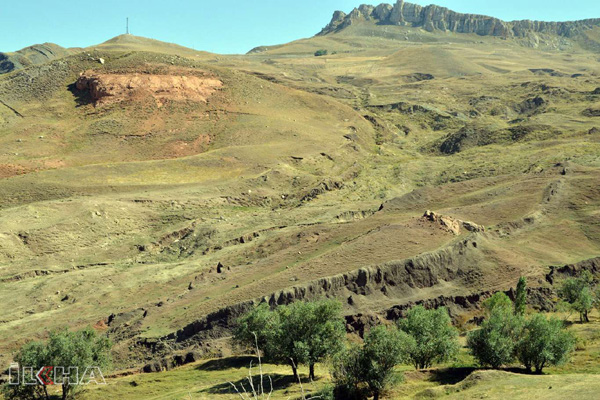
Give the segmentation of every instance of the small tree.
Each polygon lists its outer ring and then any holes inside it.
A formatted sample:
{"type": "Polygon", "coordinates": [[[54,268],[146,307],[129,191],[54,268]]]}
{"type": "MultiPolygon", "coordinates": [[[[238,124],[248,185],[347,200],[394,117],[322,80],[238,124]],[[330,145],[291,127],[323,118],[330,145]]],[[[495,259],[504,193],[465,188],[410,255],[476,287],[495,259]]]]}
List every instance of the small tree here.
{"type": "Polygon", "coordinates": [[[314,368],[316,363],[331,355],[336,353],[341,349],[346,332],[344,320],[341,315],[341,304],[336,301],[325,300],[313,302],[297,302],[285,307],[278,308],[281,324],[281,334],[278,340],[288,358],[292,359],[296,365],[304,364],[309,366],[309,379],[314,380],[315,376],[314,368]]]}
{"type": "Polygon", "coordinates": [[[521,332],[522,326],[522,317],[514,315],[512,307],[501,306],[492,308],[490,315],[482,324],[480,329],[469,333],[467,340],[467,344],[471,353],[481,366],[489,366],[496,369],[504,365],[511,363],[514,359],[515,347],[521,332]]]}
{"type": "Polygon", "coordinates": [[[364,370],[364,379],[370,391],[373,396],[373,400],[378,400],[382,391],[395,381],[393,371],[395,366],[406,360],[409,349],[416,347],[414,339],[395,327],[390,327],[378,326],[373,328],[365,338],[362,354],[362,362],[364,370]]]}
{"type": "Polygon", "coordinates": [[[523,331],[522,337],[517,346],[516,351],[518,359],[526,368],[530,373],[533,367],[536,373],[542,373],[543,368],[547,366],[564,364],[567,361],[574,348],[575,342],[574,338],[570,333],[565,331],[563,322],[555,318],[547,319],[543,314],[536,314],[530,320],[526,322],[523,331]]]}
{"type": "MultiPolygon", "coordinates": [[[[70,368],[76,368],[80,371],[84,371],[91,367],[106,368],[110,362],[110,352],[111,344],[108,338],[100,336],[92,328],[89,327],[79,331],[72,331],[64,330],[51,332],[48,342],[33,342],[23,346],[15,358],[21,371],[23,367],[32,367],[35,371],[47,366],[70,368]]],[[[30,386],[10,385],[4,390],[5,399],[49,399],[46,386],[38,385],[30,386]]],[[[76,387],[71,385],[68,379],[63,379],[62,386],[62,400],[73,398],[76,387]]]]}
{"type": "Polygon", "coordinates": [[[336,398],[348,400],[363,400],[372,396],[374,400],[378,400],[385,389],[395,382],[394,368],[407,358],[408,350],[413,344],[414,340],[405,333],[392,326],[388,327],[380,325],[373,328],[366,336],[362,347],[355,345],[348,348],[334,357],[332,374],[336,387],[335,392],[336,398]]]}
{"type": "Polygon", "coordinates": [[[317,50],[314,55],[317,57],[322,56],[324,56],[328,54],[328,50],[324,49],[319,49],[321,50],[317,50]]]}
{"type": "Polygon", "coordinates": [[[506,309],[513,309],[513,303],[507,295],[503,292],[497,292],[487,299],[483,301],[483,306],[485,310],[487,316],[489,317],[495,309],[499,308],[506,309]]]}
{"type": "Polygon", "coordinates": [[[234,333],[234,339],[239,343],[251,349],[256,347],[260,348],[266,358],[278,362],[285,363],[289,362],[280,353],[278,338],[280,335],[281,326],[279,314],[272,312],[267,303],[262,303],[238,319],[234,333]]]}
{"type": "Polygon", "coordinates": [[[363,352],[362,347],[357,344],[353,344],[333,356],[331,366],[331,375],[335,385],[334,392],[335,399],[358,400],[362,400],[368,398],[368,390],[365,383],[364,373],[363,352]]]}
{"type": "Polygon", "coordinates": [[[583,271],[578,278],[570,278],[564,281],[559,291],[559,296],[565,301],[570,304],[574,311],[578,312],[580,316],[580,322],[589,322],[589,313],[592,309],[594,305],[593,282],[593,275],[588,271],[583,271]]]}
{"type": "Polygon", "coordinates": [[[525,277],[520,277],[517,285],[515,298],[514,305],[514,314],[523,316],[525,315],[527,299],[527,281],[525,277]]]}
{"type": "Polygon", "coordinates": [[[341,306],[339,302],[326,300],[313,302],[297,302],[287,306],[280,306],[272,312],[266,304],[261,305],[240,318],[238,322],[234,337],[238,342],[253,348],[255,341],[254,333],[258,339],[258,345],[264,352],[265,358],[278,364],[289,364],[296,379],[298,379],[297,367],[302,364],[309,365],[310,380],[315,378],[314,369],[316,363],[339,351],[342,346],[345,335],[345,324],[341,314],[341,306]]]}
{"type": "Polygon", "coordinates": [[[428,310],[421,306],[417,306],[409,310],[405,318],[398,322],[399,329],[409,335],[413,340],[408,350],[408,358],[417,370],[431,367],[435,362],[439,363],[447,361],[451,359],[457,354],[459,346],[457,338],[458,334],[457,330],[451,325],[451,321],[446,308],[442,307],[434,310],[428,310]]]}

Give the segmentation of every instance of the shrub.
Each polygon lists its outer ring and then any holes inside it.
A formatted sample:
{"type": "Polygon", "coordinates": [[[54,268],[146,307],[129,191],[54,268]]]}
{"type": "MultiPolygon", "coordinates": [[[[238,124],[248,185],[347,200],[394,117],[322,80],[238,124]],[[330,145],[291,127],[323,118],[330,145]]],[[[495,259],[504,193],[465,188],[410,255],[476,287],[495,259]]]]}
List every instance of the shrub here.
{"type": "Polygon", "coordinates": [[[468,335],[467,344],[471,353],[481,366],[489,366],[497,369],[504,365],[511,363],[515,358],[515,347],[521,332],[522,326],[522,317],[514,315],[512,307],[493,307],[488,319],[483,322],[480,329],[472,332],[468,335]]]}
{"type": "Polygon", "coordinates": [[[453,358],[457,354],[459,347],[457,338],[458,334],[457,330],[452,325],[447,310],[443,307],[433,310],[427,310],[422,306],[417,306],[409,310],[405,319],[400,320],[398,323],[399,328],[413,339],[410,346],[407,350],[407,357],[416,369],[430,368],[435,362],[439,363],[447,361],[453,358]]]}
{"type": "Polygon", "coordinates": [[[328,54],[328,50],[324,49],[319,49],[321,50],[317,50],[314,55],[317,57],[322,56],[324,56],[328,54]]]}
{"type": "Polygon", "coordinates": [[[536,373],[541,373],[544,367],[563,364],[567,361],[575,346],[575,338],[569,333],[565,331],[563,322],[554,318],[548,319],[544,316],[540,314],[536,314],[530,320],[526,322],[523,331],[522,337],[516,349],[517,356],[520,362],[530,371],[534,368],[536,373]]]}

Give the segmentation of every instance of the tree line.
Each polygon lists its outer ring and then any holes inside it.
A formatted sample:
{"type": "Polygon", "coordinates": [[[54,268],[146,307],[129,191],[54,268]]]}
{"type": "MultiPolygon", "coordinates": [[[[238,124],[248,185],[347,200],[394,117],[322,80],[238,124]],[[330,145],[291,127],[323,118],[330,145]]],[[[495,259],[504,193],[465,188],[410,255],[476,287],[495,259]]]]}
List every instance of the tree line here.
{"type": "MultiPolygon", "coordinates": [[[[394,371],[399,364],[410,364],[416,369],[423,369],[455,359],[459,351],[458,330],[453,327],[447,308],[429,309],[418,305],[407,311],[405,317],[392,324],[375,326],[366,334],[362,343],[349,342],[346,337],[341,303],[333,300],[321,300],[312,302],[299,302],[277,307],[273,310],[266,304],[261,304],[239,319],[234,338],[240,344],[261,349],[266,360],[278,364],[288,364],[297,380],[299,365],[309,366],[309,379],[315,379],[314,365],[328,359],[334,384],[332,396],[337,399],[362,400],[372,397],[376,400],[402,377],[394,371]]],[[[575,346],[575,337],[566,330],[564,321],[538,313],[526,315],[527,289],[526,278],[520,278],[513,301],[505,293],[499,292],[483,302],[484,319],[480,326],[467,334],[467,348],[479,366],[496,369],[518,363],[529,372],[542,373],[547,366],[560,365],[568,361],[575,346]]],[[[582,321],[588,320],[588,302],[581,300],[588,293],[594,293],[590,276],[583,274],[579,277],[566,280],[558,292],[567,306],[582,313],[582,321]],[[581,287],[591,287],[582,294],[581,287]]]]}

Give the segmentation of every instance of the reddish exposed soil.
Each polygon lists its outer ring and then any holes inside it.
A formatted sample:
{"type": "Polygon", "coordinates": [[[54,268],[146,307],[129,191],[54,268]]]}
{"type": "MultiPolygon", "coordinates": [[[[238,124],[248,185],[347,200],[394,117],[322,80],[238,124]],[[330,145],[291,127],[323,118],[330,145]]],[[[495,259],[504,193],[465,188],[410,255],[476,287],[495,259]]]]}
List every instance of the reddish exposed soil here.
{"type": "Polygon", "coordinates": [[[217,90],[223,86],[223,82],[215,76],[198,76],[196,71],[189,71],[182,69],[176,69],[167,74],[113,73],[97,73],[93,71],[85,71],[75,83],[78,90],[89,90],[92,99],[96,105],[102,105],[119,102],[132,97],[138,98],[148,96],[152,96],[160,107],[165,100],[205,102],[217,90]]]}

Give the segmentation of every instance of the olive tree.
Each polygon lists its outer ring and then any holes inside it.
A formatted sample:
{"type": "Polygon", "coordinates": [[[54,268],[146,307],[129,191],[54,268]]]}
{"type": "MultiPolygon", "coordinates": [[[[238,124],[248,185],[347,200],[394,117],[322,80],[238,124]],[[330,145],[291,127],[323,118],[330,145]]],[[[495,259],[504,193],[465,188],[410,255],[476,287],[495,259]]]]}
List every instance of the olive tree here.
{"type": "Polygon", "coordinates": [[[458,334],[457,329],[452,326],[451,321],[446,308],[442,307],[436,309],[428,310],[421,306],[416,306],[407,312],[406,317],[398,321],[398,328],[412,338],[410,345],[407,350],[407,360],[417,369],[422,369],[431,367],[435,363],[439,363],[447,361],[453,358],[457,354],[459,347],[457,338],[458,334]]]}

